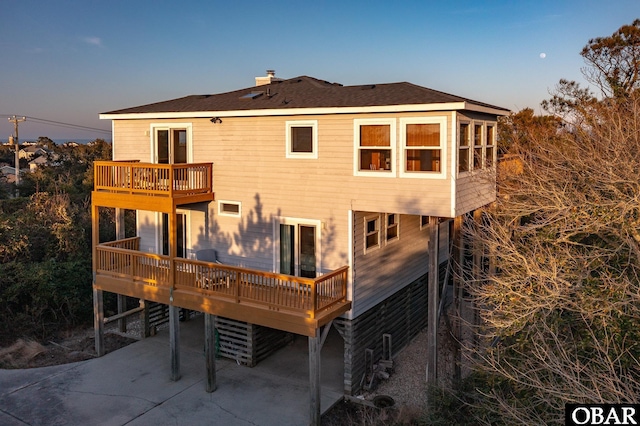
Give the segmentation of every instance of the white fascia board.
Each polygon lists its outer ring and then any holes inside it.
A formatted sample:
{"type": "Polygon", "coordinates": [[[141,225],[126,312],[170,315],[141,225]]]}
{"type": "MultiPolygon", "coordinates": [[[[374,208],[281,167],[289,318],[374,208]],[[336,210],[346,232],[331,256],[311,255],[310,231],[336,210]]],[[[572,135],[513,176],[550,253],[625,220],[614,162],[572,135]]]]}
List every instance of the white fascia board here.
{"type": "Polygon", "coordinates": [[[192,118],[231,117],[283,116],[300,115],[358,114],[367,113],[391,113],[437,111],[450,110],[468,110],[498,115],[507,115],[508,111],[461,102],[447,103],[372,106],[360,107],[334,107],[312,108],[267,109],[257,110],[211,111],[169,112],[147,113],[113,114],[100,114],[99,119],[147,119],[192,118]]]}

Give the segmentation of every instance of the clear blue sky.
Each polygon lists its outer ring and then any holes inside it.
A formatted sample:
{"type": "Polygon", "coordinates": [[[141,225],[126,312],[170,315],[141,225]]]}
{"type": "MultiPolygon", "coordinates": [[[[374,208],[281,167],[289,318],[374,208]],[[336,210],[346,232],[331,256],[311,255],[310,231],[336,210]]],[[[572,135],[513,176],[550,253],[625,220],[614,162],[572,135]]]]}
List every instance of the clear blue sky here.
{"type": "MultiPolygon", "coordinates": [[[[561,78],[584,81],[580,70],[585,65],[579,52],[590,38],[609,35],[640,16],[640,0],[430,1],[351,1],[347,0],[285,1],[232,1],[40,0],[2,1],[0,8],[0,140],[6,140],[14,129],[5,116],[14,114],[110,130],[110,122],[98,119],[98,113],[194,94],[219,93],[253,85],[255,76],[265,75],[265,69],[275,69],[278,77],[287,78],[306,75],[347,85],[405,81],[515,110],[530,107],[539,112],[539,105],[561,78]]],[[[53,139],[110,137],[104,134],[41,124],[28,120],[20,125],[20,140],[47,136],[53,139]]]]}

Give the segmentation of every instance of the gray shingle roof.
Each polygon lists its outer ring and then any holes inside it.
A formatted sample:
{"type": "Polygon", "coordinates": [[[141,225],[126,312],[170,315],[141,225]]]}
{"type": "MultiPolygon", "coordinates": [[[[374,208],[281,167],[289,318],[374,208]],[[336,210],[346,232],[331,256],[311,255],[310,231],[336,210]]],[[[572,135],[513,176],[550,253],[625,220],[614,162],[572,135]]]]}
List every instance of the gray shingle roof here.
{"type": "Polygon", "coordinates": [[[273,109],[344,107],[358,107],[467,102],[474,105],[507,111],[507,109],[453,95],[404,82],[383,84],[374,84],[354,86],[345,86],[305,76],[301,76],[261,86],[254,86],[226,93],[205,95],[193,95],[171,100],[134,107],[111,111],[103,114],[124,114],[213,111],[237,111],[273,109]]]}

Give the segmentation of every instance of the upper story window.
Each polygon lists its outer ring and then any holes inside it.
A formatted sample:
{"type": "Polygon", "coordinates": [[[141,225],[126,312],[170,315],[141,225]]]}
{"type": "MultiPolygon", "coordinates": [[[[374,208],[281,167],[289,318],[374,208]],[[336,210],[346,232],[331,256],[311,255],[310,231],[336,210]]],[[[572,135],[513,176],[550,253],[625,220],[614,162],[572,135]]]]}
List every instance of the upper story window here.
{"type": "Polygon", "coordinates": [[[318,159],[318,145],[317,124],[317,120],[309,120],[305,121],[286,121],[286,158],[297,158],[318,159]]]}
{"type": "Polygon", "coordinates": [[[485,167],[489,168],[493,167],[494,163],[494,159],[496,151],[495,147],[496,143],[496,136],[495,132],[496,130],[495,125],[491,124],[486,124],[486,136],[485,141],[486,145],[485,152],[485,167]]]}
{"type": "Polygon", "coordinates": [[[478,169],[482,168],[483,164],[483,125],[480,123],[474,123],[474,143],[473,165],[473,169],[478,169]]]}
{"type": "Polygon", "coordinates": [[[354,143],[355,152],[354,173],[358,175],[381,176],[394,176],[395,153],[396,137],[396,119],[358,119],[354,121],[354,143]]]}
{"type": "Polygon", "coordinates": [[[421,117],[419,118],[401,118],[401,138],[403,157],[403,167],[400,174],[405,177],[417,176],[442,175],[444,163],[443,164],[446,142],[446,117],[421,117]]]}
{"type": "Polygon", "coordinates": [[[458,173],[466,172],[470,170],[470,152],[471,140],[470,123],[460,123],[459,126],[458,136],[459,140],[458,147],[458,173]]]}
{"type": "Polygon", "coordinates": [[[494,168],[497,149],[496,148],[496,123],[479,121],[474,121],[470,123],[463,122],[459,123],[458,142],[458,172],[461,173],[474,170],[494,168]]]}

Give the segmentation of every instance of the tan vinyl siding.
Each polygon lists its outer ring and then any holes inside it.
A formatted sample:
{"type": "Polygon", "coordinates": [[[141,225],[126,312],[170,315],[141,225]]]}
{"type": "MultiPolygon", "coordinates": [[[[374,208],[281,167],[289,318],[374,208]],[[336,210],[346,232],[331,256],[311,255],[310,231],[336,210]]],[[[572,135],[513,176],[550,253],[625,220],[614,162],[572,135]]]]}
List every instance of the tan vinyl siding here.
{"type": "Polygon", "coordinates": [[[114,152],[113,159],[118,161],[127,160],[137,160],[145,162],[150,162],[151,140],[149,135],[150,127],[150,122],[146,120],[115,120],[113,128],[114,152]]]}
{"type": "MultiPolygon", "coordinates": [[[[241,218],[218,215],[218,201],[202,206],[184,207],[198,210],[200,214],[191,216],[191,249],[216,248],[222,263],[278,271],[274,224],[277,217],[320,221],[321,249],[321,273],[349,264],[349,249],[353,246],[354,314],[359,314],[425,273],[427,266],[428,232],[420,230],[420,215],[451,217],[453,195],[465,210],[478,207],[493,199],[484,186],[468,180],[459,179],[453,189],[455,173],[451,131],[453,114],[449,112],[427,112],[429,113],[363,114],[269,117],[224,117],[221,123],[212,123],[209,119],[151,120],[116,120],[114,124],[115,159],[149,161],[151,157],[150,125],[166,123],[182,123],[191,125],[192,158],[194,162],[212,162],[215,199],[241,203],[241,218]],[[445,172],[440,178],[416,178],[400,176],[403,159],[400,137],[401,117],[446,117],[446,147],[442,149],[445,172]],[[354,120],[364,118],[397,119],[395,178],[354,176],[354,120]],[[362,213],[355,213],[354,229],[349,228],[349,212],[387,212],[399,214],[400,239],[364,255],[362,213]],[[318,159],[286,158],[286,121],[317,120],[318,159]]],[[[154,217],[144,212],[139,218],[139,228],[145,248],[155,240],[154,217]]],[[[384,231],[384,214],[380,224],[384,231]]]]}
{"type": "Polygon", "coordinates": [[[137,214],[137,234],[140,238],[140,251],[150,253],[158,253],[156,240],[157,238],[158,226],[156,223],[156,218],[158,213],[154,212],[139,210],[137,214]]]}
{"type": "Polygon", "coordinates": [[[380,248],[365,251],[365,218],[370,218],[379,214],[370,212],[354,212],[354,256],[353,275],[354,281],[352,318],[356,317],[421,276],[428,272],[428,251],[429,233],[425,230],[420,230],[420,216],[399,215],[399,240],[386,244],[384,240],[384,214],[381,214],[382,232],[381,244],[380,248]]]}
{"type": "Polygon", "coordinates": [[[458,178],[456,196],[456,211],[454,215],[455,217],[487,205],[495,201],[495,177],[495,173],[482,171],[479,173],[466,175],[458,178]]]}

